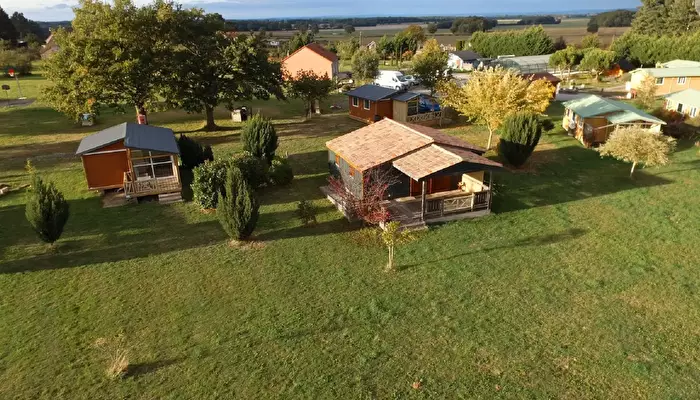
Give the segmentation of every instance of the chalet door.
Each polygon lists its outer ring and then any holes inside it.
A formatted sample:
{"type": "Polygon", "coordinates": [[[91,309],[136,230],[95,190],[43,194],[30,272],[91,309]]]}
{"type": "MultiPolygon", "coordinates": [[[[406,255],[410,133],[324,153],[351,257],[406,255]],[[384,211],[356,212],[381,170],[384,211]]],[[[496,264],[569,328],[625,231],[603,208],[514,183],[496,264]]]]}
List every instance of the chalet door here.
{"type": "Polygon", "coordinates": [[[430,179],[429,190],[429,194],[448,191],[456,189],[456,185],[452,185],[454,180],[452,176],[440,176],[442,177],[437,177],[430,179]]]}

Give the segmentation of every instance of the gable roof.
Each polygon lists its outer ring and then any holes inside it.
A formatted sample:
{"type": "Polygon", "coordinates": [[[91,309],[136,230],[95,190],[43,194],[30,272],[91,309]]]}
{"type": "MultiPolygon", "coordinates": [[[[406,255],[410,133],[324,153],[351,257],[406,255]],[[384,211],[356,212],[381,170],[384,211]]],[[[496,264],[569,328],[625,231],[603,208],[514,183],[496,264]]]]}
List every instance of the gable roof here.
{"type": "Polygon", "coordinates": [[[700,67],[680,67],[678,68],[639,68],[631,72],[634,73],[645,73],[650,75],[656,78],[677,77],[695,77],[700,76],[700,67]]]}
{"type": "Polygon", "coordinates": [[[368,100],[372,101],[376,101],[386,99],[391,97],[401,92],[394,89],[386,88],[381,86],[370,84],[366,84],[345,93],[346,95],[368,100]]]}
{"type": "Polygon", "coordinates": [[[536,73],[522,74],[522,77],[529,80],[533,82],[537,80],[544,79],[546,80],[555,86],[561,82],[562,80],[554,75],[548,72],[538,72],[536,73]]]}
{"type": "Polygon", "coordinates": [[[687,89],[682,91],[673,93],[665,96],[665,98],[670,100],[676,103],[680,103],[686,105],[700,107],[700,90],[692,89],[687,89]]]}
{"type": "Polygon", "coordinates": [[[135,123],[127,122],[103,130],[82,139],[76,152],[79,155],[84,154],[123,140],[126,148],[157,151],[174,154],[179,154],[179,149],[172,129],[147,125],[140,125],[135,123]]]}
{"type": "Polygon", "coordinates": [[[673,68],[696,67],[700,67],[700,62],[696,61],[676,59],[663,63],[659,64],[665,68],[673,68]]]}
{"type": "Polygon", "coordinates": [[[421,96],[419,93],[412,92],[406,91],[408,92],[399,93],[392,96],[392,99],[397,101],[406,102],[412,100],[421,96]]]}
{"type": "Polygon", "coordinates": [[[491,167],[502,167],[499,163],[487,159],[476,153],[486,150],[432,128],[413,124],[402,123],[386,118],[380,121],[326,142],[328,149],[339,155],[354,168],[361,171],[392,161],[395,167],[414,179],[419,179],[435,172],[464,161],[491,167]]]}
{"type": "Polygon", "coordinates": [[[308,49],[312,51],[321,56],[329,61],[334,62],[339,60],[336,54],[325,48],[316,42],[311,43],[306,45],[298,49],[283,59],[284,61],[290,58],[298,53],[304,49],[308,49]]]}
{"type": "Polygon", "coordinates": [[[455,55],[464,61],[470,61],[480,59],[483,57],[481,55],[473,51],[467,50],[463,50],[465,51],[451,51],[450,53],[455,55]]]}
{"type": "Polygon", "coordinates": [[[601,97],[594,95],[584,97],[568,101],[563,103],[566,108],[570,109],[583,118],[586,118],[600,115],[607,114],[606,118],[612,123],[616,124],[640,120],[652,123],[665,125],[665,122],[649,114],[626,103],[601,97]]]}

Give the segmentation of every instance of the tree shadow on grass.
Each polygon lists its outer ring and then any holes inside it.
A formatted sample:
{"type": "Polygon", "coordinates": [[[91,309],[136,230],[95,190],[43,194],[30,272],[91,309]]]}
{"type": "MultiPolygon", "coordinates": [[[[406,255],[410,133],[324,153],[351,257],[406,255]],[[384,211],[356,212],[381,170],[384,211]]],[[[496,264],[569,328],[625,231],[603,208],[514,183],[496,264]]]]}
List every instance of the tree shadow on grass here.
{"type": "Polygon", "coordinates": [[[0,238],[0,248],[17,247],[14,252],[27,253],[26,257],[0,261],[0,274],[59,269],[121,261],[206,246],[224,241],[226,236],[217,221],[188,222],[182,214],[182,208],[171,205],[164,205],[155,203],[132,205],[105,209],[101,207],[99,197],[75,200],[69,201],[71,214],[62,238],[52,247],[41,243],[26,221],[24,215],[24,207],[18,206],[0,208],[0,215],[4,226],[12,227],[12,234],[3,232],[0,238]]]}
{"type": "Polygon", "coordinates": [[[305,175],[326,173],[329,171],[328,166],[328,152],[320,149],[319,151],[289,154],[288,159],[296,175],[305,175]]]}
{"type": "Polygon", "coordinates": [[[506,170],[494,174],[495,190],[492,209],[495,213],[508,212],[530,208],[560,204],[612,194],[619,192],[669,184],[674,181],[656,175],[652,175],[640,170],[635,172],[634,180],[629,178],[630,165],[610,158],[601,158],[596,151],[582,147],[574,139],[570,139],[567,146],[534,152],[531,161],[546,160],[546,162],[537,163],[535,172],[510,172],[506,170]]]}
{"type": "Polygon", "coordinates": [[[476,249],[466,252],[445,257],[437,258],[417,263],[397,266],[397,270],[405,270],[416,267],[451,260],[468,256],[472,254],[484,252],[489,252],[502,249],[509,249],[521,247],[531,247],[544,246],[556,243],[577,239],[586,234],[587,230],[578,228],[573,228],[565,231],[551,234],[529,237],[515,241],[513,243],[476,249]]]}
{"type": "Polygon", "coordinates": [[[129,365],[126,373],[126,377],[137,378],[157,371],[161,369],[184,361],[184,358],[175,358],[171,359],[168,359],[156,361],[139,363],[129,365]]]}

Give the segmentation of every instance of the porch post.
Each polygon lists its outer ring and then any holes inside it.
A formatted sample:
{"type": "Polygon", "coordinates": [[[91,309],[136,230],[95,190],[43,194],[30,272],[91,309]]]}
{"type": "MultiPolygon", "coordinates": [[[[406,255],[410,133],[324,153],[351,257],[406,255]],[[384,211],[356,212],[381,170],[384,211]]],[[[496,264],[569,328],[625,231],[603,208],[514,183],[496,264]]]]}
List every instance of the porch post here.
{"type": "Polygon", "coordinates": [[[488,207],[489,211],[491,209],[492,197],[493,174],[493,170],[489,170],[489,181],[488,200],[488,207]]]}
{"type": "Polygon", "coordinates": [[[426,205],[426,182],[424,179],[421,183],[422,190],[421,197],[421,221],[424,221],[425,217],[426,205]]]}

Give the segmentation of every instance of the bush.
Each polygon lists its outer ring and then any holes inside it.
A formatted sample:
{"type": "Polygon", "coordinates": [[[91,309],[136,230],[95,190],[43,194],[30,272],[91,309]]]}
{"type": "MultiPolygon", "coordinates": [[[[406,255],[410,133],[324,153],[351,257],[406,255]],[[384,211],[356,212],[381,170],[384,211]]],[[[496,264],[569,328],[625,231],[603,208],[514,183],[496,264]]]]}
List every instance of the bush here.
{"type": "Polygon", "coordinates": [[[307,201],[303,200],[298,203],[297,208],[297,214],[303,225],[309,225],[317,223],[316,215],[317,213],[317,209],[312,202],[307,201]]]}
{"type": "Polygon", "coordinates": [[[255,189],[265,185],[268,181],[268,164],[263,159],[257,158],[249,154],[244,153],[233,158],[232,165],[240,169],[246,181],[251,187],[255,189]]]}
{"type": "Polygon", "coordinates": [[[25,49],[19,49],[9,50],[0,50],[0,73],[4,76],[8,76],[7,71],[11,68],[21,75],[27,75],[31,74],[32,68],[32,61],[33,57],[32,52],[25,49]]]}
{"type": "Polygon", "coordinates": [[[232,239],[237,240],[243,240],[248,238],[254,230],[259,216],[259,204],[252,189],[245,179],[242,172],[238,167],[233,166],[227,169],[225,188],[225,193],[220,193],[218,197],[217,208],[217,214],[219,221],[223,228],[232,239]]]}
{"type": "Polygon", "coordinates": [[[59,239],[62,233],[69,216],[69,205],[53,183],[45,184],[38,175],[33,175],[32,182],[32,187],[27,202],[25,212],[26,219],[42,241],[52,244],[59,239]]]}
{"type": "Polygon", "coordinates": [[[213,161],[213,151],[209,145],[203,146],[196,141],[186,136],[181,134],[178,140],[178,146],[180,150],[180,157],[183,165],[187,168],[192,169],[202,164],[206,161],[213,161]]]}
{"type": "Polygon", "coordinates": [[[271,183],[276,186],[282,186],[290,184],[294,178],[294,174],[291,166],[286,158],[275,157],[270,168],[269,173],[269,178],[271,183]]]}
{"type": "Polygon", "coordinates": [[[500,139],[498,147],[498,151],[502,158],[511,165],[517,167],[522,166],[533,152],[542,134],[542,124],[536,114],[528,112],[520,112],[510,116],[505,120],[500,133],[500,139]]]}
{"type": "Polygon", "coordinates": [[[227,168],[231,165],[231,160],[216,160],[206,162],[198,166],[193,169],[193,181],[191,185],[193,193],[194,201],[198,203],[203,209],[212,209],[217,207],[218,196],[222,189],[225,182],[227,168]]]}
{"type": "Polygon", "coordinates": [[[257,158],[262,158],[266,159],[269,166],[274,157],[278,144],[278,138],[274,127],[271,121],[258,114],[256,114],[246,123],[241,133],[241,140],[245,151],[257,158]]]}

